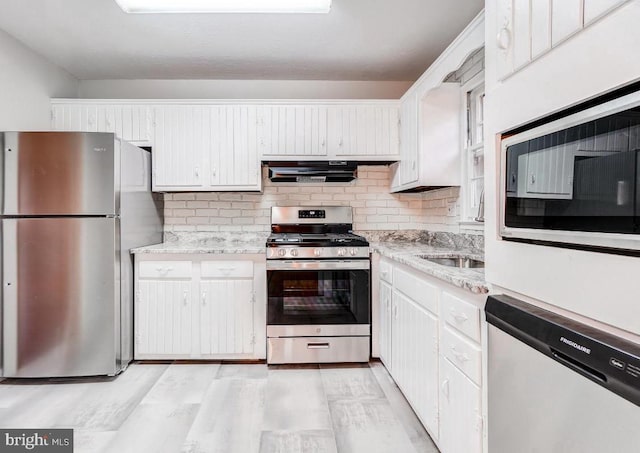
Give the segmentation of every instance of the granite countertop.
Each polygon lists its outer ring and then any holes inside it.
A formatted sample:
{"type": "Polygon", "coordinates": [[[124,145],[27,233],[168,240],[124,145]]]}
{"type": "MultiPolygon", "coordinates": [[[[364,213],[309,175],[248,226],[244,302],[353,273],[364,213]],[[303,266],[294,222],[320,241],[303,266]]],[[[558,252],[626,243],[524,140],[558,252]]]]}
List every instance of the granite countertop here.
{"type": "Polygon", "coordinates": [[[265,245],[268,233],[196,233],[176,235],[172,233],[165,233],[165,242],[158,244],[131,249],[131,254],[173,254],[185,253],[208,254],[266,254],[266,249],[265,245]]]}
{"type": "Polygon", "coordinates": [[[364,233],[369,239],[371,251],[415,269],[419,271],[447,282],[476,294],[483,294],[488,293],[489,289],[484,277],[484,268],[458,268],[445,266],[428,261],[417,256],[426,254],[444,258],[462,254],[473,259],[484,260],[483,247],[483,241],[480,237],[476,238],[466,235],[429,233],[418,237],[414,234],[404,235],[396,233],[389,235],[371,235],[364,233]]]}

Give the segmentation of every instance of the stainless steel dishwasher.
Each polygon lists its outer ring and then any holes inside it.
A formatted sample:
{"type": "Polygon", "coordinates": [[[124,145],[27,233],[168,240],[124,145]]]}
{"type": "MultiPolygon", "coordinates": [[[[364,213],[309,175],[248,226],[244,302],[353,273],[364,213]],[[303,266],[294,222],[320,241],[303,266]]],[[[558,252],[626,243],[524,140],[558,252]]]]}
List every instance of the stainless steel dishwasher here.
{"type": "Polygon", "coordinates": [[[489,296],[485,309],[489,329],[488,372],[488,453],[607,453],[640,452],[640,346],[605,332],[507,296],[489,296]]]}

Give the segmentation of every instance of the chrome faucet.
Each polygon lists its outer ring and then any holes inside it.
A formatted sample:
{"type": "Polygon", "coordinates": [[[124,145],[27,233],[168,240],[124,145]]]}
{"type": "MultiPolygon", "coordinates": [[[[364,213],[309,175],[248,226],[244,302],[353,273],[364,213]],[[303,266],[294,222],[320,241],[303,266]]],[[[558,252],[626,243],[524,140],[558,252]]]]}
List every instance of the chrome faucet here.
{"type": "Polygon", "coordinates": [[[477,222],[484,222],[484,200],[485,192],[483,187],[480,198],[477,215],[474,219],[477,222]]]}

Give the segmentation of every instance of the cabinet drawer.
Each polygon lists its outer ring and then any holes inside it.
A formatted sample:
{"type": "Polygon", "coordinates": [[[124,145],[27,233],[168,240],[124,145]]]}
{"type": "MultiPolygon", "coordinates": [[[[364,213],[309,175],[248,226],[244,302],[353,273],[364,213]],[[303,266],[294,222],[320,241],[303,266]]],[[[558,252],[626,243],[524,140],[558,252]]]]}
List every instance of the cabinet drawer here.
{"type": "Polygon", "coordinates": [[[253,278],[253,261],[203,261],[201,267],[201,274],[202,278],[253,278]]]}
{"type": "Polygon", "coordinates": [[[188,261],[143,261],[139,263],[139,278],[158,278],[162,279],[183,278],[192,278],[192,262],[188,261]]]}
{"type": "Polygon", "coordinates": [[[446,325],[442,332],[440,349],[442,354],[454,364],[468,377],[477,384],[481,386],[481,350],[479,346],[457,334],[446,325]]]}
{"type": "Polygon", "coordinates": [[[442,312],[441,316],[448,324],[477,342],[480,343],[480,310],[476,307],[466,302],[461,299],[446,292],[442,292],[442,312]]]}
{"type": "Polygon", "coordinates": [[[393,268],[392,263],[382,258],[379,263],[379,271],[380,279],[389,283],[393,283],[393,268]]]}
{"type": "Polygon", "coordinates": [[[435,314],[438,314],[438,288],[417,276],[398,268],[394,268],[394,287],[403,293],[418,304],[435,314]]]}

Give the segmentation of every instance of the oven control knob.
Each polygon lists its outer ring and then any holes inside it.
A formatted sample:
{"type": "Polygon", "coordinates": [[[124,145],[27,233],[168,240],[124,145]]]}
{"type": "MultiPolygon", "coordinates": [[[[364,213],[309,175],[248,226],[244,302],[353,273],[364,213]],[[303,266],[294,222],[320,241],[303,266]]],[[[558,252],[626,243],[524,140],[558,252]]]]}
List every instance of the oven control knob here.
{"type": "Polygon", "coordinates": [[[290,251],[290,255],[294,257],[298,256],[298,250],[296,249],[291,249],[290,251]]]}
{"type": "Polygon", "coordinates": [[[282,257],[284,257],[286,254],[286,250],[284,249],[279,249],[278,251],[278,255],[282,257]]]}
{"type": "Polygon", "coordinates": [[[345,256],[347,252],[346,249],[342,248],[338,249],[338,253],[337,251],[338,256],[345,256]]]}
{"type": "Polygon", "coordinates": [[[313,250],[315,251],[313,252],[315,256],[320,256],[322,253],[322,249],[317,248],[317,249],[313,250]]]}
{"type": "Polygon", "coordinates": [[[357,249],[353,248],[352,247],[349,251],[350,255],[353,256],[357,255],[357,249]]]}

